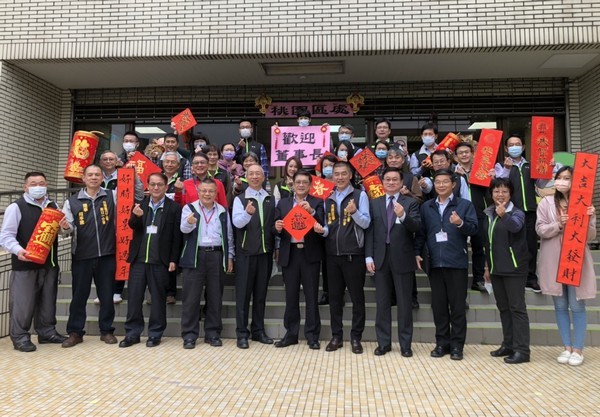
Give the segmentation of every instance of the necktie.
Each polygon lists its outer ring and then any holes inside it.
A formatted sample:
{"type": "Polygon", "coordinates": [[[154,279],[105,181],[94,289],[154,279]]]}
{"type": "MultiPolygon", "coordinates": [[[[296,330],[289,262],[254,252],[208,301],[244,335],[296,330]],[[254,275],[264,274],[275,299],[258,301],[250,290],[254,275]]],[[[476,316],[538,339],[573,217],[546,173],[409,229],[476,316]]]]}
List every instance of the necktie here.
{"type": "Polygon", "coordinates": [[[389,199],[386,212],[387,212],[387,232],[386,243],[389,244],[390,242],[390,232],[394,222],[394,196],[390,196],[389,199]]]}

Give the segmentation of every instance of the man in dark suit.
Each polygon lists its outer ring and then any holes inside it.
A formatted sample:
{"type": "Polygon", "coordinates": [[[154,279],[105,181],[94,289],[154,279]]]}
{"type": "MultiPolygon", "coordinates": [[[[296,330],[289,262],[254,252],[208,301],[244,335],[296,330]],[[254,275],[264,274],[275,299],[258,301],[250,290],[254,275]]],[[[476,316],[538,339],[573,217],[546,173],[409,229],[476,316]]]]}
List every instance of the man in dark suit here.
{"type": "Polygon", "coordinates": [[[401,194],[400,190],[403,186],[402,173],[398,168],[388,167],[383,174],[383,184],[385,195],[370,201],[370,213],[372,221],[366,232],[365,249],[367,271],[375,274],[377,312],[376,317],[376,331],[378,346],[375,350],[375,355],[384,355],[391,350],[391,296],[395,289],[397,300],[398,337],[403,357],[412,357],[411,345],[413,330],[412,304],[413,274],[416,268],[416,262],[414,258],[414,234],[420,227],[419,205],[415,199],[401,194]]]}
{"type": "Polygon", "coordinates": [[[135,204],[128,224],[133,230],[133,238],[130,244],[128,260],[131,264],[128,288],[129,292],[127,318],[125,323],[126,337],[119,343],[119,347],[129,347],[140,342],[140,336],[144,329],[144,320],[142,308],[146,287],[148,287],[152,296],[151,312],[149,317],[147,347],[154,347],[160,344],[162,335],[167,326],[166,313],[166,293],[168,286],[170,271],[175,271],[179,257],[182,237],[180,229],[181,206],[165,196],[168,180],[162,172],[149,175],[148,184],[150,195],[139,204],[135,204]]]}
{"type": "Polygon", "coordinates": [[[287,334],[280,340],[276,342],[275,346],[281,348],[297,344],[300,325],[300,314],[299,299],[300,285],[302,285],[305,297],[306,307],[306,316],[304,334],[310,349],[320,349],[319,339],[321,326],[318,305],[319,271],[323,253],[323,238],[311,229],[302,239],[297,240],[283,229],[284,219],[289,212],[297,205],[303,207],[319,224],[323,224],[324,214],[323,201],[308,194],[312,179],[311,174],[304,170],[300,170],[294,174],[294,195],[280,200],[275,211],[275,230],[280,235],[279,263],[282,267],[285,286],[286,302],[284,317],[284,325],[287,334]]]}

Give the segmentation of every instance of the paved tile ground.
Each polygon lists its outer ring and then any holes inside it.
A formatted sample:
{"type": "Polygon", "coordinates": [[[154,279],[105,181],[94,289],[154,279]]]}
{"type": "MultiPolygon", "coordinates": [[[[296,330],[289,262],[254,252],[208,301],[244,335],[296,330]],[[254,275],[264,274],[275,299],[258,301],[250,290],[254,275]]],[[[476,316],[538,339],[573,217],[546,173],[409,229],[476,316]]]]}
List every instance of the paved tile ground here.
{"type": "Polygon", "coordinates": [[[249,350],[236,349],[235,340],[225,340],[222,348],[214,348],[200,342],[195,350],[182,350],[180,338],[168,338],[157,348],[146,348],[144,343],[125,349],[103,344],[98,337],[89,336],[82,345],[67,349],[54,345],[40,345],[35,353],[21,353],[14,350],[8,337],[0,340],[0,416],[113,416],[164,416],[168,415],[215,416],[431,416],[600,416],[600,348],[585,349],[586,362],[578,368],[558,364],[555,360],[561,349],[557,347],[532,347],[533,362],[512,367],[488,355],[494,346],[470,345],[465,348],[465,359],[461,362],[451,361],[448,356],[437,360],[430,357],[431,344],[414,344],[415,357],[408,359],[401,357],[396,344],[393,352],[381,357],[373,356],[374,343],[365,343],[365,355],[353,355],[346,344],[341,351],[329,353],[323,349],[311,352],[305,344],[279,349],[252,341],[249,350]]]}

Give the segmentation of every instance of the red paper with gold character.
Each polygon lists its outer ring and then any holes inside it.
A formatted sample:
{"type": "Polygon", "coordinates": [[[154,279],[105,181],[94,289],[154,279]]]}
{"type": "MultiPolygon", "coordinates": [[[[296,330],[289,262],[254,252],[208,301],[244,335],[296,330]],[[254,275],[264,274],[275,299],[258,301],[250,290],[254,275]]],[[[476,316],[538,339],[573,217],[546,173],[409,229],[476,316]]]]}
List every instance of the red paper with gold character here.
{"type": "Polygon", "coordinates": [[[129,255],[130,243],[133,236],[133,232],[128,223],[134,204],[135,187],[134,186],[135,176],[133,168],[120,168],[117,172],[117,178],[116,231],[116,250],[117,254],[116,265],[116,280],[128,280],[130,264],[126,261],[129,255]]]}
{"type": "Polygon", "coordinates": [[[74,134],[64,173],[65,180],[75,183],[83,183],[83,172],[86,167],[93,163],[98,145],[99,139],[94,133],[85,131],[76,131],[74,134]]]}
{"type": "Polygon", "coordinates": [[[349,160],[350,164],[357,170],[361,177],[366,177],[383,164],[381,162],[369,148],[364,148],[360,153],[349,160]]]}
{"type": "Polygon", "coordinates": [[[141,180],[144,185],[144,189],[147,189],[148,183],[148,178],[151,174],[156,173],[162,172],[160,168],[144,155],[137,150],[130,159],[130,161],[134,162],[136,171],[141,180]]]}
{"type": "Polygon", "coordinates": [[[498,130],[486,129],[482,129],[476,152],[475,151],[474,159],[470,175],[469,176],[469,181],[471,184],[489,187],[491,180],[489,173],[490,170],[494,169],[495,162],[501,145],[503,132],[498,130]]]}
{"type": "Polygon", "coordinates": [[[172,122],[175,126],[175,129],[179,135],[194,127],[197,123],[190,109],[186,107],[186,109],[174,117],[172,118],[172,122]]]}
{"type": "Polygon", "coordinates": [[[311,187],[309,190],[309,195],[319,198],[323,200],[327,199],[331,194],[333,192],[335,184],[331,181],[312,175],[312,180],[311,187]]]}
{"type": "Polygon", "coordinates": [[[32,234],[25,250],[28,252],[26,258],[35,263],[40,264],[45,264],[48,256],[57,237],[60,228],[59,223],[65,215],[61,211],[47,206],[42,212],[32,234]]]}
{"type": "Polygon", "coordinates": [[[567,210],[568,220],[564,228],[561,251],[557,276],[557,282],[568,285],[576,286],[580,285],[582,267],[585,248],[587,244],[587,236],[590,217],[587,213],[587,208],[593,204],[594,188],[598,165],[598,154],[582,153],[576,153],[572,179],[572,185],[569,195],[569,202],[567,210]]]}
{"type": "MultiPolygon", "coordinates": [[[[451,132],[450,131],[438,145],[436,148],[436,152],[438,150],[449,150],[453,152],[455,151],[456,147],[461,141],[459,137],[455,134],[451,132]]],[[[431,161],[431,156],[429,156],[424,160],[431,161]]]]}
{"type": "Polygon", "coordinates": [[[554,140],[554,117],[542,117],[534,116],[532,119],[531,159],[530,160],[531,167],[530,174],[532,179],[552,179],[553,175],[553,167],[549,164],[553,158],[554,140]]]}
{"type": "Polygon", "coordinates": [[[314,227],[315,220],[302,206],[296,205],[283,219],[284,224],[283,227],[294,239],[298,241],[302,240],[307,233],[314,227]]]}
{"type": "Polygon", "coordinates": [[[385,194],[381,180],[378,176],[372,175],[362,180],[364,181],[362,183],[370,200],[375,199],[384,195],[385,194]]]}

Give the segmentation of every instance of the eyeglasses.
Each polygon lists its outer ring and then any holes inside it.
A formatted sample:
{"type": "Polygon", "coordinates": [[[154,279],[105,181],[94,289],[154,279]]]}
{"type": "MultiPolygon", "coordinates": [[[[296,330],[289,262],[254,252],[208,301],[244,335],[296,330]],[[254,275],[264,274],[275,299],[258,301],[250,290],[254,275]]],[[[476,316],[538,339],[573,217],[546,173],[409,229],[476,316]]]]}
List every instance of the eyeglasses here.
{"type": "Polygon", "coordinates": [[[311,182],[307,180],[297,180],[293,182],[295,183],[293,184],[302,185],[307,185],[311,182]]]}
{"type": "Polygon", "coordinates": [[[452,181],[450,180],[446,180],[442,181],[436,181],[435,180],[434,185],[438,186],[436,185],[448,185],[452,183],[452,181]]]}
{"type": "Polygon", "coordinates": [[[192,164],[193,166],[202,165],[208,165],[208,162],[203,160],[204,161],[193,161],[192,164]]]}
{"type": "Polygon", "coordinates": [[[159,188],[164,186],[167,184],[161,183],[149,183],[148,186],[148,188],[159,188]]]}
{"type": "Polygon", "coordinates": [[[448,163],[448,161],[435,161],[431,163],[433,164],[431,165],[436,166],[442,166],[448,163]]]}
{"type": "Polygon", "coordinates": [[[101,158],[101,161],[106,162],[115,162],[116,160],[116,158],[101,158]]]}

